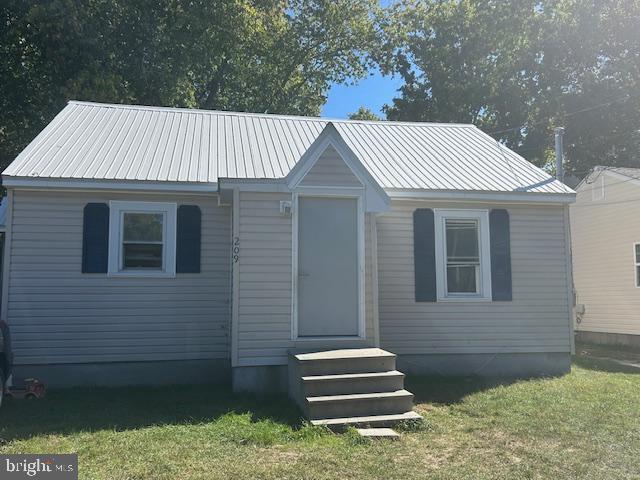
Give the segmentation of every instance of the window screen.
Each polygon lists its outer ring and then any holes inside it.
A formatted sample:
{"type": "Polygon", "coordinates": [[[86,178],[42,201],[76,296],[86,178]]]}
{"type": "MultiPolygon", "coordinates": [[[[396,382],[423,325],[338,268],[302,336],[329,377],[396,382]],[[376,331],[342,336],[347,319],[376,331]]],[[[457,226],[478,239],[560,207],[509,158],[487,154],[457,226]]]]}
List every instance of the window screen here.
{"type": "Polygon", "coordinates": [[[447,293],[479,293],[479,283],[480,263],[478,230],[478,221],[474,219],[446,219],[445,223],[446,235],[446,257],[447,293]]]}
{"type": "Polygon", "coordinates": [[[123,215],[123,246],[122,265],[123,269],[148,269],[161,270],[163,267],[163,249],[164,213],[133,213],[125,212],[123,215]]]}

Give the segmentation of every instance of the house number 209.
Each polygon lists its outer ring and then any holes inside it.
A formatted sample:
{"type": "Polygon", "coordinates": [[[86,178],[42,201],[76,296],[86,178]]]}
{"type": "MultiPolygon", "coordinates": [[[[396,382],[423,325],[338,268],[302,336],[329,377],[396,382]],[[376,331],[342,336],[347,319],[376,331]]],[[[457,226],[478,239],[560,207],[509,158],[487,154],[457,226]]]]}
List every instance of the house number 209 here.
{"type": "Polygon", "coordinates": [[[238,263],[239,259],[240,244],[240,240],[237,236],[233,238],[233,244],[232,253],[233,263],[238,263]]]}

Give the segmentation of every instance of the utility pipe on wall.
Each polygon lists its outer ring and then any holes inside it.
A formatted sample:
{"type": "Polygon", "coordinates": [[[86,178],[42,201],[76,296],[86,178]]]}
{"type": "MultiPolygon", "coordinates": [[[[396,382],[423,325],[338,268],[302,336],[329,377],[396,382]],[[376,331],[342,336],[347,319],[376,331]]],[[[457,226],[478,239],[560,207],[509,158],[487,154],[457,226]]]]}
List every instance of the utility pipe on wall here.
{"type": "Polygon", "coordinates": [[[563,141],[564,127],[557,127],[554,129],[555,135],[555,143],[556,165],[556,177],[560,182],[564,182],[563,156],[563,141]]]}

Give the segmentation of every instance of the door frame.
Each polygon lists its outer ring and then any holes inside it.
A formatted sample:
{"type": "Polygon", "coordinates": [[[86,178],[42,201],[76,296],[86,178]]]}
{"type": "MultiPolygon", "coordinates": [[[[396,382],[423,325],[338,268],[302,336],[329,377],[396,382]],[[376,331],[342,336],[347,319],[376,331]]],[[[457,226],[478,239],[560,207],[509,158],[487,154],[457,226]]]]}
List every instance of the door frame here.
{"type": "Polygon", "coordinates": [[[291,338],[295,341],[312,341],[316,342],[340,340],[364,340],[366,336],[365,313],[365,227],[363,193],[361,188],[343,188],[301,187],[292,193],[292,287],[291,338]],[[298,246],[299,224],[298,220],[299,210],[299,196],[322,198],[347,198],[356,200],[357,240],[358,253],[357,257],[358,305],[358,336],[299,337],[298,332],[298,246]]]}

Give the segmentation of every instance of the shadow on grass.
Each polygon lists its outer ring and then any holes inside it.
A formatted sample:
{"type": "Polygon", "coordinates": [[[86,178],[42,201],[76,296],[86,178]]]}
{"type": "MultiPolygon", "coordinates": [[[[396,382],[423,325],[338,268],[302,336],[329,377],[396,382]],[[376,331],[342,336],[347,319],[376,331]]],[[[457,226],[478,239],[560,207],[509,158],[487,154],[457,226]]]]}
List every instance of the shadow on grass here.
{"type": "Polygon", "coordinates": [[[626,365],[613,359],[591,357],[586,355],[577,355],[573,357],[573,363],[581,368],[594,371],[613,373],[640,374],[640,367],[630,365],[626,365]]]}
{"type": "Polygon", "coordinates": [[[159,425],[183,425],[213,422],[229,413],[250,414],[254,422],[268,420],[296,428],[301,425],[302,414],[286,396],[258,396],[233,394],[228,386],[208,385],[190,386],[71,389],[52,391],[42,400],[6,400],[0,412],[0,444],[12,440],[24,439],[43,434],[68,434],[76,432],[87,432],[107,429],[119,431],[159,425]]]}
{"type": "MultiPolygon", "coordinates": [[[[110,388],[83,388],[52,391],[42,400],[6,400],[0,412],[0,443],[50,434],[67,434],[105,430],[121,431],[151,426],[200,424],[213,422],[230,413],[250,415],[253,422],[266,420],[296,429],[303,425],[302,414],[286,396],[250,395],[235,395],[228,386],[210,385],[190,385],[186,386],[110,388]]],[[[415,394],[415,402],[448,405],[459,403],[467,396],[499,386],[507,386],[527,379],[519,378],[421,376],[409,376],[406,380],[406,388],[415,394]]],[[[574,365],[585,369],[606,372],[640,374],[640,369],[623,365],[614,361],[590,357],[587,353],[573,357],[574,365]]]]}
{"type": "Polygon", "coordinates": [[[427,403],[449,405],[461,402],[466,396],[499,386],[505,386],[524,380],[520,378],[478,377],[412,376],[406,378],[406,388],[414,394],[415,403],[427,403]]]}

